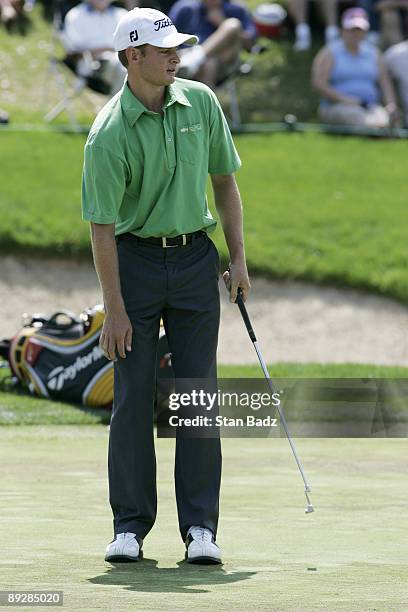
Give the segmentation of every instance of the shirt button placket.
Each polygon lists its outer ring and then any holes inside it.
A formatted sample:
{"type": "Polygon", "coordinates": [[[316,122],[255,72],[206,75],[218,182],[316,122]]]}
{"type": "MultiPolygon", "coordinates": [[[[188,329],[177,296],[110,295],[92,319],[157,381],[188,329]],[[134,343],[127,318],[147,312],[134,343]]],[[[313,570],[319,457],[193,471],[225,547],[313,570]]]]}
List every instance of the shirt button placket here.
{"type": "Polygon", "coordinates": [[[176,164],[175,145],[175,141],[171,127],[168,125],[167,118],[166,114],[165,114],[163,123],[164,127],[165,143],[166,147],[166,151],[168,163],[169,168],[174,167],[176,164]]]}

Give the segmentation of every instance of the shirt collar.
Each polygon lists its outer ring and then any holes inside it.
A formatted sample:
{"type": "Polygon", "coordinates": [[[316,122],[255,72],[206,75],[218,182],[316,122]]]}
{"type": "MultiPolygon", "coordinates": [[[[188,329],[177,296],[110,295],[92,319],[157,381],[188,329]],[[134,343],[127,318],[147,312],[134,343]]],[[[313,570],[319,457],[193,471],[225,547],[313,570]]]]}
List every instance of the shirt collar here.
{"type": "MultiPolygon", "coordinates": [[[[133,127],[142,114],[151,112],[142,104],[129,88],[126,79],[120,95],[122,109],[131,127],[133,127]]],[[[181,89],[178,83],[176,81],[167,88],[166,96],[164,108],[167,108],[176,102],[185,106],[191,107],[191,104],[181,89]]]]}
{"type": "Polygon", "coordinates": [[[165,108],[169,107],[176,102],[185,106],[191,107],[191,104],[185,95],[181,88],[179,82],[178,84],[177,80],[167,88],[165,108]]]}

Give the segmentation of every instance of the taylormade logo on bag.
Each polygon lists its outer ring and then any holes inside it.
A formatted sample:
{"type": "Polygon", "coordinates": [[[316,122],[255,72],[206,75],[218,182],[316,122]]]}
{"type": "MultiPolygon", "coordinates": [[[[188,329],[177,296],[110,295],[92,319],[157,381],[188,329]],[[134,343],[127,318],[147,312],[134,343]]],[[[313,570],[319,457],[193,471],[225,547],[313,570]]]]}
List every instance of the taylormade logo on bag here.
{"type": "Polygon", "coordinates": [[[57,391],[62,389],[66,381],[72,381],[77,377],[78,373],[96,362],[104,356],[99,346],[95,346],[87,355],[79,356],[75,359],[74,363],[68,366],[59,366],[51,371],[48,376],[47,387],[52,390],[57,391]]]}

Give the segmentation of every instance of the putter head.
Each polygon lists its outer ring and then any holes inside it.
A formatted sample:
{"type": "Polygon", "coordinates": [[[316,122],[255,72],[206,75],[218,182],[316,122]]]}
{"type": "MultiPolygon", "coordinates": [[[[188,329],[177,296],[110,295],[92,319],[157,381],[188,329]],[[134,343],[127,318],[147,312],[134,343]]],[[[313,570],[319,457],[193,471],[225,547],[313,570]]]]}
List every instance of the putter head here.
{"type": "Polygon", "coordinates": [[[314,512],[314,508],[313,508],[312,504],[308,503],[306,509],[305,507],[305,512],[306,514],[314,512]]]}

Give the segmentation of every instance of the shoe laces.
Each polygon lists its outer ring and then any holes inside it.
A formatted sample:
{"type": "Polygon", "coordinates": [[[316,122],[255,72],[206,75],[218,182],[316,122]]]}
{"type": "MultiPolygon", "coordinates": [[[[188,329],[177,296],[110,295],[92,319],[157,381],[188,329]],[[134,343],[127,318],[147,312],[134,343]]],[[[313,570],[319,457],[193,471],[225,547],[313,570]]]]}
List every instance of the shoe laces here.
{"type": "Polygon", "coordinates": [[[132,539],[136,537],[136,534],[129,532],[123,532],[125,533],[120,533],[116,535],[116,539],[119,540],[123,540],[132,539]]]}
{"type": "Polygon", "coordinates": [[[211,543],[213,535],[211,531],[209,529],[202,527],[195,526],[190,529],[190,533],[193,538],[204,543],[211,543]]]}

